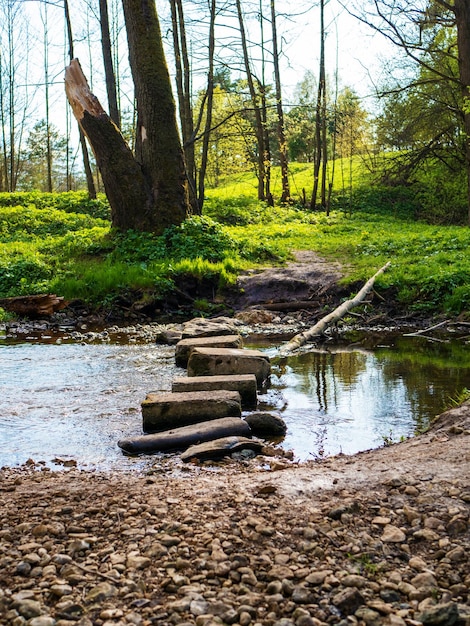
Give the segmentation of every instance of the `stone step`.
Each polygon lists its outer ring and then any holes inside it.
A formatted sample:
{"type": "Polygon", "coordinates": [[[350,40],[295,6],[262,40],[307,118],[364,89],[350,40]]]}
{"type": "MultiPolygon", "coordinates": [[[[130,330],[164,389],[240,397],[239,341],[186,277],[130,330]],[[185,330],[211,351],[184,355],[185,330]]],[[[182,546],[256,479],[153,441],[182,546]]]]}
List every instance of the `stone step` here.
{"type": "Polygon", "coordinates": [[[210,320],[203,318],[195,318],[183,324],[182,335],[182,339],[194,337],[230,335],[237,334],[238,332],[236,323],[232,318],[220,317],[210,320]]]}
{"type": "Polygon", "coordinates": [[[236,452],[243,450],[251,450],[258,454],[262,450],[263,444],[245,437],[235,436],[228,436],[218,439],[193,445],[186,450],[180,457],[184,462],[188,462],[192,460],[217,460],[236,452]]]}
{"type": "Polygon", "coordinates": [[[241,417],[241,400],[240,395],[237,391],[215,390],[210,392],[200,391],[176,393],[171,392],[149,393],[141,404],[144,432],[151,433],[164,431],[170,428],[180,427],[210,420],[226,417],[241,417]]]}
{"type": "Polygon", "coordinates": [[[262,388],[267,382],[271,370],[269,357],[261,351],[247,349],[225,348],[201,348],[195,347],[191,352],[188,363],[188,376],[208,376],[221,375],[254,374],[256,378],[258,388],[262,388]]]}
{"type": "Polygon", "coordinates": [[[257,405],[257,382],[255,374],[242,374],[238,375],[222,375],[206,376],[178,377],[173,380],[172,387],[172,392],[179,392],[202,391],[210,392],[216,390],[238,391],[240,393],[242,409],[254,409],[257,405]]]}
{"type": "Polygon", "coordinates": [[[191,350],[196,347],[221,348],[241,348],[242,342],[240,335],[230,335],[207,337],[194,337],[180,340],[176,345],[175,352],[175,358],[176,364],[180,367],[186,368],[191,350]]]}
{"type": "Polygon", "coordinates": [[[138,436],[133,438],[120,440],[117,445],[125,452],[132,454],[186,450],[190,446],[207,441],[216,440],[224,437],[239,436],[246,438],[251,437],[251,429],[245,421],[237,417],[226,417],[172,429],[163,432],[138,436]]]}

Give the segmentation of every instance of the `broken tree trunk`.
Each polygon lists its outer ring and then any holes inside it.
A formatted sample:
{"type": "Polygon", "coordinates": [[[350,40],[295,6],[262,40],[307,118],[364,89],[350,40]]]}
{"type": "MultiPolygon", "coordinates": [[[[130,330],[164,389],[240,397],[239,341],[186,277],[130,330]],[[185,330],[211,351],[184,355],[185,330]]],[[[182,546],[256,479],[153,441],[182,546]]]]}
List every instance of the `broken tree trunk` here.
{"type": "Polygon", "coordinates": [[[297,349],[309,341],[321,335],[329,325],[339,320],[349,311],[362,302],[372,289],[375,281],[389,266],[391,262],[388,262],[380,269],[368,280],[357,294],[351,299],[344,302],[332,312],[324,317],[308,330],[298,334],[291,339],[288,343],[281,347],[279,352],[280,356],[285,356],[297,349]]]}
{"type": "Polygon", "coordinates": [[[110,205],[113,226],[121,230],[134,229],[142,229],[137,217],[138,211],[144,209],[150,210],[151,196],[141,166],[135,159],[128,145],[117,127],[104,110],[98,100],[90,90],[78,60],[73,58],[65,73],[65,86],[67,97],[76,119],[92,147],[110,205]]]}

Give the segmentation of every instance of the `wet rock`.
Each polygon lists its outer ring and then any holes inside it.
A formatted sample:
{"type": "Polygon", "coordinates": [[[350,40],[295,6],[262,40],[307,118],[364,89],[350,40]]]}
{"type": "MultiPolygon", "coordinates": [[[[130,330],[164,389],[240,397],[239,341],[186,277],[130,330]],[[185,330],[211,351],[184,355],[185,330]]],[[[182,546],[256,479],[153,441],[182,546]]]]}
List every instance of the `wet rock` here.
{"type": "Polygon", "coordinates": [[[248,415],[244,418],[250,427],[251,430],[255,436],[264,437],[277,437],[285,435],[287,431],[287,426],[284,420],[278,415],[271,413],[259,411],[261,412],[254,412],[248,415]]]}
{"type": "Polygon", "coordinates": [[[256,454],[260,452],[262,448],[262,443],[249,439],[245,437],[235,436],[217,439],[196,445],[190,446],[185,452],[181,454],[181,458],[184,462],[188,462],[192,460],[217,460],[229,455],[232,455],[246,450],[251,451],[256,454]]]}

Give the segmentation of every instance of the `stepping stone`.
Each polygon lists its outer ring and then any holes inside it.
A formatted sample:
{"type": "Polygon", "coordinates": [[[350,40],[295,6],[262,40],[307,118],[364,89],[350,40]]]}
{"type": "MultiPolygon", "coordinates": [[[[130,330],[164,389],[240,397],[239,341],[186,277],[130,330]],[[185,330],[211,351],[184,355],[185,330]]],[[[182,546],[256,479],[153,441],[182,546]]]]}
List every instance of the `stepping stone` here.
{"type": "Polygon", "coordinates": [[[202,337],[228,335],[238,334],[236,325],[232,319],[224,317],[220,317],[212,320],[208,320],[205,318],[195,318],[187,322],[183,325],[182,338],[202,337]]]}
{"type": "Polygon", "coordinates": [[[278,415],[272,413],[259,411],[249,414],[245,418],[250,427],[254,435],[261,437],[281,437],[285,435],[287,431],[287,426],[284,420],[278,415]]]}
{"type": "Polygon", "coordinates": [[[229,348],[194,348],[191,352],[188,364],[188,376],[206,376],[221,375],[254,374],[256,377],[258,388],[262,388],[266,383],[270,375],[270,360],[268,356],[261,351],[253,350],[229,348]]]}
{"type": "Polygon", "coordinates": [[[208,337],[198,337],[183,339],[176,344],[175,355],[176,365],[186,368],[191,350],[195,347],[224,348],[241,348],[242,342],[240,335],[231,335],[208,337]]]}
{"type": "Polygon", "coordinates": [[[245,421],[237,417],[227,417],[173,429],[159,433],[143,435],[133,438],[120,440],[117,445],[125,452],[132,454],[186,450],[187,446],[224,437],[237,436],[247,438],[251,437],[251,430],[245,421]]]}
{"type": "Polygon", "coordinates": [[[206,391],[221,390],[237,391],[240,393],[242,409],[252,409],[257,407],[257,382],[255,374],[241,374],[239,375],[220,375],[208,376],[180,377],[173,379],[172,388],[173,392],[206,391]]]}
{"type": "Polygon", "coordinates": [[[262,450],[263,444],[244,437],[236,436],[230,436],[191,446],[180,457],[185,463],[194,459],[201,460],[217,460],[236,452],[245,449],[253,450],[258,453],[262,450]]]}
{"type": "Polygon", "coordinates": [[[142,403],[143,432],[160,432],[172,428],[184,426],[200,422],[227,417],[241,417],[241,403],[240,394],[235,391],[216,390],[208,392],[200,391],[181,393],[150,393],[142,403]]]}

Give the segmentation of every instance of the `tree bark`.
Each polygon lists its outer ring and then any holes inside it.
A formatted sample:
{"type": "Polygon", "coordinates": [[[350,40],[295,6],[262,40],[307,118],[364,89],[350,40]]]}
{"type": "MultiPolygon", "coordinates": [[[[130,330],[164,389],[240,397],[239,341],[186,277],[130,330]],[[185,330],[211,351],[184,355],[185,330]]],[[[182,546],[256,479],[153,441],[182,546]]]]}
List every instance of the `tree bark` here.
{"type": "Polygon", "coordinates": [[[314,177],[314,181],[312,194],[310,204],[310,209],[315,211],[318,191],[320,171],[324,147],[322,139],[322,128],[323,94],[326,88],[325,65],[325,39],[324,16],[324,0],[320,0],[320,58],[319,77],[316,108],[315,131],[314,177]]]}
{"type": "Polygon", "coordinates": [[[390,265],[389,261],[371,277],[354,297],[344,302],[332,312],[320,320],[312,327],[306,331],[300,333],[291,339],[288,343],[281,347],[280,351],[280,356],[285,356],[297,349],[312,339],[318,337],[325,331],[328,326],[342,318],[345,314],[364,300],[373,287],[375,281],[390,265]]]}
{"type": "Polygon", "coordinates": [[[212,121],[214,86],[214,62],[215,40],[215,28],[216,6],[216,0],[211,0],[210,9],[209,46],[209,61],[207,86],[205,102],[206,108],[206,116],[201,157],[201,161],[198,184],[198,211],[201,215],[205,197],[205,180],[208,162],[212,121]]]}
{"type": "Polygon", "coordinates": [[[187,45],[184,14],[181,0],[170,0],[175,68],[176,87],[177,91],[179,114],[182,136],[183,148],[186,166],[186,173],[188,181],[190,202],[193,213],[200,213],[198,203],[196,187],[196,171],[194,137],[193,109],[191,102],[191,91],[190,68],[187,45]]]}
{"type": "Polygon", "coordinates": [[[265,155],[264,132],[261,110],[258,103],[258,95],[256,91],[250,65],[243,14],[240,0],[236,0],[237,12],[239,23],[243,55],[246,74],[255,117],[255,129],[258,151],[258,200],[266,200],[265,187],[265,168],[264,159],[265,155]]]}
{"type": "Polygon", "coordinates": [[[454,10],[456,18],[457,34],[458,58],[461,87],[464,99],[464,112],[465,148],[468,188],[468,222],[470,226],[470,0],[455,0],[454,5],[454,10]]]}
{"type": "MultiPolygon", "coordinates": [[[[88,149],[83,131],[78,122],[79,130],[79,136],[87,185],[88,194],[90,199],[96,199],[96,189],[89,157],[88,149]]],[[[70,62],[74,57],[73,37],[68,0],[64,0],[64,6],[65,18],[69,48],[68,52],[70,62]]],[[[67,185],[69,188],[69,181],[67,185]]]]}
{"type": "Polygon", "coordinates": [[[279,154],[281,173],[282,192],[281,197],[281,204],[290,201],[290,192],[288,176],[288,168],[287,145],[285,134],[284,115],[283,110],[281,84],[279,64],[279,54],[277,40],[276,11],[275,6],[275,0],[271,0],[271,15],[273,46],[273,59],[275,79],[276,97],[277,122],[278,132],[279,154]]]}
{"type": "Polygon", "coordinates": [[[111,118],[118,128],[121,128],[120,115],[117,97],[116,81],[112,57],[112,52],[109,25],[109,21],[107,0],[99,0],[100,18],[100,24],[102,48],[103,60],[107,93],[109,112],[111,118]]]}
{"type": "Polygon", "coordinates": [[[160,27],[154,0],[122,0],[129,48],[130,64],[135,88],[138,116],[138,132],[140,136],[141,153],[138,157],[150,192],[139,221],[141,230],[161,232],[168,226],[181,223],[188,214],[189,204],[186,173],[183,153],[177,127],[175,105],[173,98],[170,79],[163,49],[160,27]]]}
{"type": "Polygon", "coordinates": [[[80,127],[92,146],[111,208],[113,226],[121,230],[134,229],[145,230],[146,223],[145,216],[151,207],[147,184],[140,166],[136,161],[120,132],[90,90],[78,60],[74,59],[66,69],[65,86],[68,99],[80,127]],[[143,219],[135,217],[144,206],[143,219]]]}

